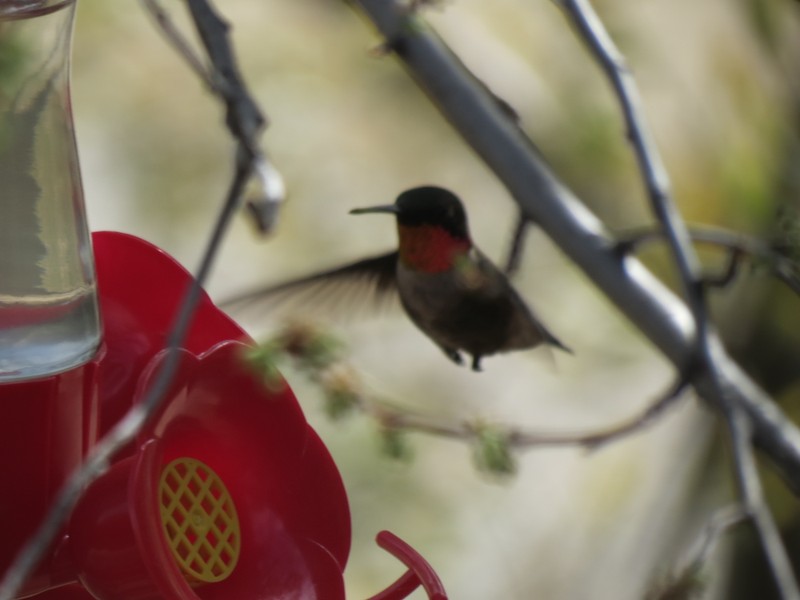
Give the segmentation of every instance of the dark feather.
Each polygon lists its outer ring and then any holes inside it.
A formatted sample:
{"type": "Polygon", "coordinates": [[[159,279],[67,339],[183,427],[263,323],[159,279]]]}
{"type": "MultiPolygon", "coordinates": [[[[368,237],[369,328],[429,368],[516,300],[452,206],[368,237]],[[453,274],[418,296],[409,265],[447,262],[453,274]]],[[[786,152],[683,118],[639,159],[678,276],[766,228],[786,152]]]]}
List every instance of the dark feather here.
{"type": "Polygon", "coordinates": [[[274,311],[287,312],[287,305],[291,302],[291,310],[321,310],[325,312],[335,311],[340,313],[357,315],[360,309],[377,309],[396,293],[396,268],[398,252],[390,252],[301,278],[257,289],[220,302],[220,308],[240,318],[264,318],[274,311]]]}

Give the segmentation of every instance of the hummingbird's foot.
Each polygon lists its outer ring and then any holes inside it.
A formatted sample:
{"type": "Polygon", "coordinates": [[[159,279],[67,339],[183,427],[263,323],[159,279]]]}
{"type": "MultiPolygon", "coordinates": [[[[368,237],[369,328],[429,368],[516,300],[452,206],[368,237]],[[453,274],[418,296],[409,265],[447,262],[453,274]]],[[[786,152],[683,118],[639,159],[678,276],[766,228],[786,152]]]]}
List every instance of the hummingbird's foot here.
{"type": "Polygon", "coordinates": [[[481,372],[482,370],[480,364],[480,362],[483,356],[475,354],[477,355],[473,355],[473,358],[471,367],[474,372],[481,372]]]}
{"type": "Polygon", "coordinates": [[[442,349],[446,356],[457,365],[463,365],[463,359],[459,351],[455,349],[450,348],[442,347],[442,349]]]}

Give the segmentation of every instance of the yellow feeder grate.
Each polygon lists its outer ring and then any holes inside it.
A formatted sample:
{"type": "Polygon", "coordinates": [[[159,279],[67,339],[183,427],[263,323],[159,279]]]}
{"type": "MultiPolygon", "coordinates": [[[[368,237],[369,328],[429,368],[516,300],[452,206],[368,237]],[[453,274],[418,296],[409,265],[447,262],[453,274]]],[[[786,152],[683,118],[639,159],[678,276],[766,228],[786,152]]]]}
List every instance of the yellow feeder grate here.
{"type": "Polygon", "coordinates": [[[241,539],[240,528],[235,506],[225,485],[216,473],[204,463],[193,458],[183,457],[171,461],[162,471],[159,488],[161,517],[164,532],[177,562],[190,583],[206,583],[222,581],[232,573],[239,557],[241,539]]]}

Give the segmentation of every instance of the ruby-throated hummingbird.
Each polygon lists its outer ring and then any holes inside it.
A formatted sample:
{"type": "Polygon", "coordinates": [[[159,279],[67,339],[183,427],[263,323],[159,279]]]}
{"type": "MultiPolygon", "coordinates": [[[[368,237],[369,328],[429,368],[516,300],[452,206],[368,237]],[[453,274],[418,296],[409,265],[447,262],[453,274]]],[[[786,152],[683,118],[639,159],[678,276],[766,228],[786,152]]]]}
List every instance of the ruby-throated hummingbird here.
{"type": "Polygon", "coordinates": [[[461,350],[472,356],[472,369],[479,372],[481,357],[501,352],[531,348],[543,342],[571,353],[534,315],[512,286],[505,274],[474,246],[469,234],[465,210],[459,198],[446,189],[430,186],[412,188],[400,194],[394,204],[352,210],[350,214],[387,213],[395,215],[399,241],[398,250],[352,263],[344,266],[252,292],[223,303],[224,307],[233,310],[265,300],[271,296],[299,290],[310,285],[341,283],[349,285],[365,284],[363,292],[371,290],[379,296],[397,292],[403,307],[413,322],[457,364],[462,364],[461,350]]]}

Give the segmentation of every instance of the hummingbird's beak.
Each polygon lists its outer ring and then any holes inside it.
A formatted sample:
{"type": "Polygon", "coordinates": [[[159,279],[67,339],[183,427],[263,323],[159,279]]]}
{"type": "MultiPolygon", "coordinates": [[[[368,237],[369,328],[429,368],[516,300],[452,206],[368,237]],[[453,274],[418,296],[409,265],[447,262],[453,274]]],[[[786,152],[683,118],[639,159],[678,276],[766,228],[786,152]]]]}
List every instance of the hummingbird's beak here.
{"type": "Polygon", "coordinates": [[[399,214],[399,209],[396,205],[392,204],[393,205],[384,205],[371,207],[351,209],[350,214],[382,213],[399,214]]]}

